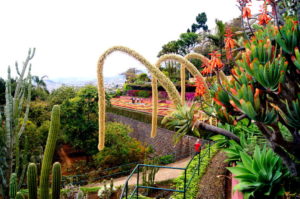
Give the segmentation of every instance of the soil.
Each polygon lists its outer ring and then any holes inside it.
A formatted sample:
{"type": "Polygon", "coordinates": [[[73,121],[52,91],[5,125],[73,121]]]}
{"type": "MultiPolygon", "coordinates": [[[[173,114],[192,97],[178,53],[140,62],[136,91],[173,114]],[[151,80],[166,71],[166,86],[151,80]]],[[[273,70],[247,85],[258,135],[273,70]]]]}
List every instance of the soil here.
{"type": "Polygon", "coordinates": [[[59,159],[59,163],[60,161],[62,165],[62,175],[70,175],[75,174],[71,172],[67,169],[70,169],[74,163],[78,161],[83,160],[87,161],[89,157],[83,152],[82,151],[73,149],[70,145],[69,145],[63,144],[65,145],[60,146],[58,150],[57,149],[57,154],[59,159]]]}
{"type": "Polygon", "coordinates": [[[224,152],[220,152],[214,156],[211,161],[204,176],[203,176],[199,185],[199,190],[198,194],[196,198],[199,199],[229,199],[231,198],[230,193],[231,188],[228,185],[231,183],[230,178],[228,170],[225,168],[229,165],[228,164],[224,162],[226,158],[226,156],[224,152]]]}

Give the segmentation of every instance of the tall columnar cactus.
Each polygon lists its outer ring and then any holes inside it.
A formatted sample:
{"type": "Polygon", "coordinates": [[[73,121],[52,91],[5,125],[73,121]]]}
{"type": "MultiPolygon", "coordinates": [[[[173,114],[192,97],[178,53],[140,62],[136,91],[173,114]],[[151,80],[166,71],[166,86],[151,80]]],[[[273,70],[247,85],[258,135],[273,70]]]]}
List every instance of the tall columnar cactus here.
{"type": "Polygon", "coordinates": [[[27,183],[29,194],[29,199],[37,199],[37,167],[35,163],[30,163],[28,167],[27,174],[27,183]]]}
{"type": "Polygon", "coordinates": [[[98,149],[101,150],[104,148],[105,138],[105,95],[103,77],[103,70],[104,62],[107,57],[108,56],[115,51],[118,51],[123,52],[131,56],[136,59],[141,63],[148,69],[152,76],[156,78],[165,89],[172,100],[175,104],[181,104],[181,101],[180,96],[176,88],[169,78],[166,77],[158,68],[154,66],[142,56],[138,53],[126,47],[120,46],[116,46],[109,49],[103,53],[100,57],[98,61],[97,70],[98,88],[99,102],[99,140],[98,149]]]}
{"type": "Polygon", "coordinates": [[[21,192],[17,192],[15,199],[25,199],[23,194],[21,192]]]}
{"type": "Polygon", "coordinates": [[[60,197],[61,181],[62,177],[61,172],[61,164],[59,162],[55,162],[53,165],[52,172],[52,199],[59,199],[60,197]]]}
{"type": "Polygon", "coordinates": [[[40,195],[41,199],[48,199],[49,197],[49,175],[52,163],[53,156],[56,145],[56,142],[58,137],[60,126],[60,106],[56,105],[55,105],[52,110],[50,127],[46,145],[45,150],[44,157],[43,157],[41,173],[40,180],[40,195]]]}
{"type": "Polygon", "coordinates": [[[16,197],[17,189],[17,174],[13,173],[14,174],[11,174],[9,186],[9,195],[10,199],[14,199],[16,197]]]}
{"type": "MultiPolygon", "coordinates": [[[[5,120],[4,137],[4,144],[0,145],[0,149],[1,153],[5,151],[5,157],[1,158],[0,171],[1,175],[3,179],[0,180],[0,189],[3,191],[4,199],[7,199],[9,194],[9,186],[8,184],[13,168],[15,173],[24,173],[28,165],[20,165],[20,157],[19,140],[21,136],[24,131],[29,112],[31,95],[31,79],[30,70],[31,66],[29,63],[34,56],[35,52],[35,48],[34,50],[29,49],[29,51],[26,59],[23,63],[23,67],[20,71],[17,62],[16,64],[17,78],[15,90],[13,94],[12,84],[11,82],[12,80],[10,67],[8,67],[8,77],[6,81],[5,99],[6,103],[4,109],[5,120]],[[23,124],[18,123],[20,118],[23,118],[23,124]],[[25,112],[22,111],[25,106],[25,112]]],[[[20,185],[23,182],[22,177],[19,181],[20,185]]]]}

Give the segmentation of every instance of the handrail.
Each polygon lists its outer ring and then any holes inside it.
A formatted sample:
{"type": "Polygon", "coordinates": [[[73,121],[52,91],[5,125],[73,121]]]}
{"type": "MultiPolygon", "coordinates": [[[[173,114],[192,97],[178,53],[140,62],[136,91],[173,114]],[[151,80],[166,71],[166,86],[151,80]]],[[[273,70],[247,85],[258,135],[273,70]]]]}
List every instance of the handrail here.
{"type": "MultiPolygon", "coordinates": [[[[137,182],[134,188],[133,192],[130,194],[129,199],[136,193],[138,199],[138,190],[139,188],[152,189],[169,191],[183,193],[184,195],[184,199],[186,198],[186,192],[189,187],[196,172],[198,169],[198,176],[201,165],[201,158],[207,155],[207,152],[210,158],[210,149],[211,145],[209,140],[208,143],[208,149],[204,154],[201,154],[203,147],[202,145],[200,153],[193,155],[193,156],[185,168],[175,167],[162,166],[154,165],[142,164],[138,164],[126,180],[124,184],[125,185],[122,190],[120,197],[120,199],[124,198],[124,193],[126,193],[126,199],[128,199],[128,182],[135,172],[137,169],[139,172],[139,167],[147,167],[164,168],[171,169],[184,170],[184,186],[183,190],[169,189],[155,187],[139,185],[138,180],[137,178],[137,182]],[[193,169],[191,178],[186,182],[187,181],[186,176],[187,178],[187,170],[188,170],[191,163],[197,155],[199,159],[198,163],[195,167],[191,168],[193,169]]],[[[139,177],[139,173],[137,177],[138,179],[139,177]]]]}

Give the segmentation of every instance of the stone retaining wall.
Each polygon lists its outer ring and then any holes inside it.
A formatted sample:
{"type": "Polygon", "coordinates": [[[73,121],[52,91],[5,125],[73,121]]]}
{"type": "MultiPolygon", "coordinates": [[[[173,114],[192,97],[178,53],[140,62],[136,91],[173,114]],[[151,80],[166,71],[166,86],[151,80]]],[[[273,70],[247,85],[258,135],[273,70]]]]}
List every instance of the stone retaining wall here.
{"type": "Polygon", "coordinates": [[[157,135],[154,139],[150,137],[151,128],[151,124],[145,123],[123,116],[107,112],[106,115],[107,121],[111,121],[118,122],[128,125],[134,130],[130,135],[131,137],[135,138],[141,142],[152,146],[156,152],[160,156],[170,154],[174,154],[177,160],[187,156],[193,152],[193,146],[197,139],[197,138],[190,136],[184,136],[181,141],[180,140],[176,146],[173,145],[173,136],[175,132],[162,128],[157,128],[157,135]]]}

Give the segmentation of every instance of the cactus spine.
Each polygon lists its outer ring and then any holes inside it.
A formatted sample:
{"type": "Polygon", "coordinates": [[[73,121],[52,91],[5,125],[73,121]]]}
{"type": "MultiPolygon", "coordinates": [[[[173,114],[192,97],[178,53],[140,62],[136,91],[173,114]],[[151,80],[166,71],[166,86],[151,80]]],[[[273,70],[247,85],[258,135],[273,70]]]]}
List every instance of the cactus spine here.
{"type": "Polygon", "coordinates": [[[12,173],[10,178],[9,189],[9,197],[12,199],[14,199],[16,197],[17,189],[17,175],[16,173],[12,173]]]}
{"type": "Polygon", "coordinates": [[[18,192],[17,193],[15,199],[25,199],[22,193],[18,192]]]}
{"type": "Polygon", "coordinates": [[[49,197],[49,175],[52,163],[52,160],[55,148],[58,135],[60,127],[60,106],[56,105],[55,105],[52,110],[50,127],[46,145],[45,150],[44,157],[43,157],[41,173],[40,180],[40,195],[41,199],[48,199],[49,197]]]}
{"type": "Polygon", "coordinates": [[[61,164],[59,162],[55,162],[53,165],[52,172],[52,199],[59,199],[60,197],[61,180],[62,179],[61,172],[61,164]]]}
{"type": "Polygon", "coordinates": [[[29,199],[37,199],[37,167],[35,163],[30,163],[28,167],[27,174],[27,184],[29,192],[29,199]]]}

